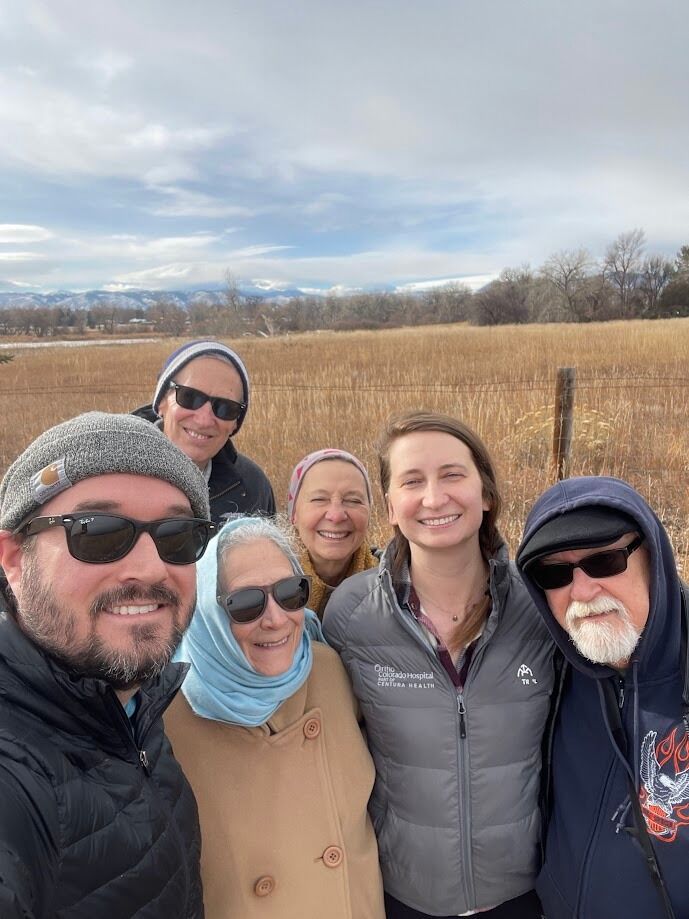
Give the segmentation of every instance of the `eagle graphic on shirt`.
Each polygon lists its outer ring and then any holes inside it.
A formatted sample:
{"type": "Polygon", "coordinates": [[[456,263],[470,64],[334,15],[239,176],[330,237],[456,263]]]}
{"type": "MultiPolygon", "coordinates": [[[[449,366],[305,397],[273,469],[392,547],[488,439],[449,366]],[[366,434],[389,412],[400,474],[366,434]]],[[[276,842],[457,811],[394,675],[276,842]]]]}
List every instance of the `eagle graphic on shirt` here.
{"type": "Polygon", "coordinates": [[[676,727],[657,744],[657,731],[648,731],[643,740],[641,750],[640,773],[642,784],[640,802],[649,832],[658,839],[670,843],[674,842],[681,827],[689,823],[689,738],[683,728],[676,727]]]}

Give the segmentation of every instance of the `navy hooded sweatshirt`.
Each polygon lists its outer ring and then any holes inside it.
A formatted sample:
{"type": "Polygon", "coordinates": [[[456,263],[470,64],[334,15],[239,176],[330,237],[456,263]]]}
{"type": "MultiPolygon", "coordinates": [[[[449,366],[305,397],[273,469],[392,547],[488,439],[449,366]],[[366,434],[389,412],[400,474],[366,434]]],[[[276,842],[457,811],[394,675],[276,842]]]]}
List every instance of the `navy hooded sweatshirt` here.
{"type": "Polygon", "coordinates": [[[583,477],[562,481],[542,495],[527,518],[523,540],[516,559],[526,585],[566,661],[565,678],[555,721],[551,755],[551,789],[544,863],[537,887],[547,919],[664,919],[667,915],[634,832],[634,816],[629,805],[628,774],[632,775],[652,843],[677,919],[689,919],[689,742],[681,711],[683,684],[681,586],[671,545],[662,524],[640,495],[621,480],[605,477],[583,477]],[[624,672],[582,658],[549,610],[544,593],[531,581],[521,562],[524,545],[548,520],[574,509],[592,505],[611,507],[636,519],[650,562],[650,606],[648,620],[633,656],[624,672]],[[626,739],[626,756],[615,742],[604,683],[613,686],[626,739]]]}

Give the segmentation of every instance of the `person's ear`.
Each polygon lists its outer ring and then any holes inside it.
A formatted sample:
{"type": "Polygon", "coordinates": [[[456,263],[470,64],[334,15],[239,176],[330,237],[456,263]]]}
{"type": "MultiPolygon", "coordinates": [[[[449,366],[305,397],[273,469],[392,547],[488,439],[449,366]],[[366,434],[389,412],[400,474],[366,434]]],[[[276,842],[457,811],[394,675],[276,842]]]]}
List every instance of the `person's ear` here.
{"type": "Polygon", "coordinates": [[[14,594],[18,598],[24,561],[24,552],[21,540],[8,530],[0,530],[0,566],[3,570],[8,583],[14,594]]]}
{"type": "Polygon", "coordinates": [[[391,526],[396,525],[396,517],[394,509],[388,494],[386,494],[385,497],[386,504],[388,515],[388,520],[391,526]]]}

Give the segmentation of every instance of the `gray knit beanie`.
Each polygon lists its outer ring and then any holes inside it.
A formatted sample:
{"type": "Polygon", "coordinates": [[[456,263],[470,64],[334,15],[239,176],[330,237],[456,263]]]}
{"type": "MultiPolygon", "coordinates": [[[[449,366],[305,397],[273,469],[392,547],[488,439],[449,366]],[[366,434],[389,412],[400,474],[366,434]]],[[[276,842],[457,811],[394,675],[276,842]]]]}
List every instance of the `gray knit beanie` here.
{"type": "Polygon", "coordinates": [[[210,517],[207,484],[198,467],[161,432],[148,422],[132,415],[89,412],[50,428],[34,440],[10,466],[0,484],[0,529],[13,530],[54,496],[80,481],[91,477],[116,473],[125,473],[161,479],[180,489],[188,498],[195,516],[206,519],[210,517]]]}
{"type": "Polygon", "coordinates": [[[220,342],[209,340],[196,340],[184,344],[170,355],[165,362],[158,379],[152,402],[153,411],[158,415],[161,402],[176,374],[191,361],[200,357],[214,357],[225,361],[235,368],[242,382],[244,409],[237,419],[233,436],[238,432],[248,411],[250,390],[248,374],[245,366],[239,356],[230,348],[220,342]]]}

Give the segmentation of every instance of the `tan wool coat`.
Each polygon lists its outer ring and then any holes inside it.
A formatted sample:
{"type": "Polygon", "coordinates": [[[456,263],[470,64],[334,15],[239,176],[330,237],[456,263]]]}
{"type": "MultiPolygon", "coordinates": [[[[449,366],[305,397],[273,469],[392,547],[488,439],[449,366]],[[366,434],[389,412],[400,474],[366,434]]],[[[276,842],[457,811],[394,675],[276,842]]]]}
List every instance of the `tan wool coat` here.
{"type": "Polygon", "coordinates": [[[206,919],[361,919],[384,919],[383,897],[376,842],[366,805],[374,782],[374,767],[357,723],[355,703],[346,674],[337,654],[323,644],[313,643],[313,668],[305,685],[280,706],[267,723],[255,729],[217,722],[196,716],[180,692],[165,716],[166,732],[197,797],[202,835],[202,873],[206,919]]]}

